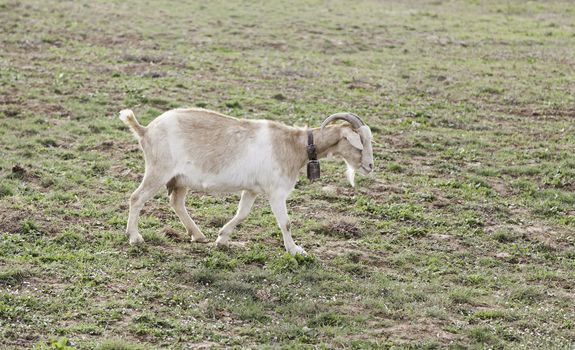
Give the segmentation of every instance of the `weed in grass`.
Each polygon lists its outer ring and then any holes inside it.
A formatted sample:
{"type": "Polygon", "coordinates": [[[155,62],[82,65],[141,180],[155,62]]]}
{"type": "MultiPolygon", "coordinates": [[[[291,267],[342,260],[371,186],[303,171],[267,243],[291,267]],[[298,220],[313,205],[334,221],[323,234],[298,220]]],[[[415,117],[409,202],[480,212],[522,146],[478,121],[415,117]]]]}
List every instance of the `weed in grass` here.
{"type": "Polygon", "coordinates": [[[237,101],[233,101],[231,102],[226,102],[225,105],[226,107],[234,109],[241,109],[242,107],[242,105],[237,101]]]}
{"type": "Polygon", "coordinates": [[[48,343],[41,343],[38,347],[38,349],[43,350],[76,350],[76,348],[72,346],[71,341],[66,338],[62,337],[62,338],[50,340],[48,343]]]}
{"type": "Polygon", "coordinates": [[[472,289],[466,288],[458,288],[451,291],[450,291],[448,296],[450,301],[454,304],[473,304],[475,301],[476,294],[472,289]]]}
{"type": "Polygon", "coordinates": [[[168,240],[166,236],[164,235],[159,231],[154,230],[152,231],[146,231],[142,232],[142,235],[146,243],[153,246],[159,246],[166,245],[168,244],[168,240]]]}
{"type": "Polygon", "coordinates": [[[488,345],[491,347],[498,347],[499,343],[499,339],[494,333],[491,329],[484,327],[474,327],[469,330],[469,334],[472,339],[477,343],[484,345],[488,345]]]}
{"type": "Polygon", "coordinates": [[[216,281],[215,286],[220,289],[221,292],[234,297],[242,299],[249,299],[251,300],[256,299],[256,291],[253,285],[245,282],[231,279],[223,279],[216,281]]]}
{"type": "Polygon", "coordinates": [[[270,255],[267,248],[263,245],[259,244],[254,244],[250,246],[249,250],[240,252],[237,258],[240,261],[246,264],[255,264],[263,266],[266,262],[270,260],[270,255]]]}
{"type": "Polygon", "coordinates": [[[386,169],[389,171],[393,172],[400,173],[404,171],[404,169],[400,164],[394,163],[387,163],[386,165],[386,169]]]}
{"type": "Polygon", "coordinates": [[[79,233],[74,230],[66,230],[53,238],[53,243],[60,245],[69,249],[77,249],[81,246],[83,242],[82,242],[85,238],[80,235],[79,233]]]}
{"type": "Polygon", "coordinates": [[[259,303],[251,301],[248,301],[233,307],[232,307],[231,311],[237,315],[241,319],[245,321],[264,323],[269,321],[270,317],[266,313],[264,307],[259,303]]]}
{"type": "Polygon", "coordinates": [[[423,237],[427,235],[427,229],[420,227],[413,227],[409,226],[401,229],[401,233],[409,237],[416,238],[418,238],[423,237]]]}
{"type": "Polygon", "coordinates": [[[217,281],[223,278],[221,271],[216,269],[208,268],[198,269],[194,270],[191,274],[191,279],[196,283],[203,285],[208,285],[213,284],[217,281]]]}
{"type": "Polygon", "coordinates": [[[474,318],[482,320],[488,320],[501,318],[505,318],[507,316],[506,315],[503,311],[499,310],[481,310],[474,313],[473,313],[471,317],[474,318]]]}
{"type": "Polygon", "coordinates": [[[12,187],[6,183],[2,183],[1,185],[0,183],[0,199],[4,197],[12,196],[14,195],[14,191],[12,187]]]}
{"type": "Polygon", "coordinates": [[[314,317],[313,319],[308,322],[308,327],[313,328],[317,327],[330,326],[335,327],[345,325],[346,321],[342,316],[334,312],[322,312],[314,317]]]}
{"type": "Polygon", "coordinates": [[[510,243],[516,240],[517,238],[513,233],[507,230],[500,230],[493,234],[493,239],[501,243],[510,243]]]}
{"type": "Polygon", "coordinates": [[[6,269],[0,269],[0,285],[15,286],[21,284],[25,279],[31,275],[30,271],[21,269],[8,268],[6,269]]]}
{"type": "Polygon", "coordinates": [[[464,277],[464,282],[466,285],[475,286],[480,286],[484,285],[487,281],[486,276],[479,274],[469,274],[464,277]]]}
{"type": "Polygon", "coordinates": [[[35,221],[27,219],[22,222],[21,227],[21,234],[27,236],[33,236],[41,234],[40,228],[39,227],[35,221]]]}
{"type": "Polygon", "coordinates": [[[219,251],[214,251],[205,259],[203,263],[206,268],[217,270],[234,270],[238,264],[238,260],[229,256],[229,255],[223,252],[219,251]]]}
{"type": "Polygon", "coordinates": [[[533,304],[543,299],[545,294],[538,288],[529,286],[527,287],[521,287],[514,290],[510,295],[510,300],[524,303],[529,304],[533,304]]]}
{"type": "Polygon", "coordinates": [[[312,267],[316,264],[316,260],[313,256],[307,255],[299,255],[293,256],[287,253],[283,253],[277,258],[276,258],[269,264],[272,271],[276,273],[289,272],[294,272],[298,271],[301,267],[312,267]]]}

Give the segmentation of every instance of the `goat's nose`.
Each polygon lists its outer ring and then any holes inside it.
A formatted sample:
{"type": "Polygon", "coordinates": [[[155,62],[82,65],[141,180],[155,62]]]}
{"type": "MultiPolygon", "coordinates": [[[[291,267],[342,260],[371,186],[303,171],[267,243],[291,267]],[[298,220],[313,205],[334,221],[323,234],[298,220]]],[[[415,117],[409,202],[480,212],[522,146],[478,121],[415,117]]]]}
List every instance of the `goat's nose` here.
{"type": "Polygon", "coordinates": [[[368,166],[369,170],[373,170],[373,163],[369,163],[368,166]]]}

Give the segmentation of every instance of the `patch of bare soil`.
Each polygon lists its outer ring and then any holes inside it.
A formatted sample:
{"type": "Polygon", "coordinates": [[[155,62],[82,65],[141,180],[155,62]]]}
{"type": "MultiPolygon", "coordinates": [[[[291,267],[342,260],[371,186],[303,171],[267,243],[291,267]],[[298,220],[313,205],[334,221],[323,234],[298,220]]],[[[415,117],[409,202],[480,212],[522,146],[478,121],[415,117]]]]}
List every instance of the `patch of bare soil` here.
{"type": "MultiPolygon", "coordinates": [[[[111,167],[110,166],[109,172],[114,175],[116,176],[120,176],[124,178],[128,178],[137,182],[141,181],[143,177],[143,174],[139,174],[121,165],[115,165],[111,167]]],[[[134,190],[136,189],[134,186],[134,190]]]]}
{"type": "Polygon", "coordinates": [[[497,192],[500,196],[505,197],[507,197],[511,192],[507,183],[499,179],[489,179],[489,183],[492,189],[497,192]]]}
{"type": "Polygon", "coordinates": [[[403,194],[408,190],[400,185],[389,184],[381,181],[375,180],[374,184],[370,184],[368,188],[358,188],[357,191],[363,194],[367,195],[376,199],[383,197],[387,197],[391,194],[403,194]]]}
{"type": "Polygon", "coordinates": [[[423,238],[424,239],[431,242],[434,250],[444,252],[467,252],[470,248],[464,242],[461,237],[454,235],[442,233],[433,233],[423,238]]]}
{"type": "Polygon", "coordinates": [[[182,233],[170,227],[164,227],[161,232],[163,235],[172,241],[180,243],[185,241],[185,240],[182,233]]]}
{"type": "Polygon", "coordinates": [[[354,263],[362,263],[369,266],[380,268],[385,268],[386,266],[385,252],[379,251],[371,251],[361,246],[354,241],[341,239],[333,238],[318,246],[308,249],[311,252],[321,260],[328,261],[340,256],[345,256],[350,258],[354,263]]]}
{"type": "Polygon", "coordinates": [[[553,120],[566,119],[570,119],[575,118],[575,108],[562,109],[552,108],[543,108],[525,107],[520,108],[512,109],[506,109],[498,110],[498,112],[508,113],[514,115],[522,117],[531,117],[539,119],[553,120]]]}
{"type": "Polygon", "coordinates": [[[535,223],[514,227],[522,236],[525,240],[536,242],[551,250],[559,251],[571,248],[575,242],[575,238],[572,233],[557,228],[544,225],[544,224],[535,222],[535,223]]]}
{"type": "Polygon", "coordinates": [[[13,179],[17,179],[25,183],[29,186],[41,192],[47,192],[52,182],[43,180],[41,175],[41,171],[33,169],[33,165],[25,165],[15,164],[11,169],[11,173],[7,176],[13,179]]]}
{"type": "Polygon", "coordinates": [[[487,233],[494,233],[498,231],[507,231],[511,233],[513,237],[510,239],[517,240],[521,240],[537,244],[542,249],[550,251],[563,251],[572,248],[575,243],[575,236],[568,229],[539,222],[526,222],[522,224],[508,225],[494,225],[486,228],[487,233]]]}
{"type": "Polygon", "coordinates": [[[28,178],[30,176],[27,170],[22,166],[17,164],[12,167],[12,171],[11,175],[13,178],[24,179],[28,178]]]}
{"type": "Polygon", "coordinates": [[[21,97],[19,90],[13,89],[6,92],[0,99],[0,112],[9,118],[20,118],[24,115],[32,111],[36,114],[48,117],[60,118],[67,117],[71,115],[70,111],[58,104],[52,104],[36,99],[26,99],[21,97]]]}
{"type": "Polygon", "coordinates": [[[87,41],[95,45],[100,46],[111,48],[117,48],[136,47],[140,49],[145,48],[153,48],[154,44],[147,43],[144,39],[141,34],[135,33],[119,33],[115,35],[101,31],[95,31],[88,34],[84,34],[84,38],[80,37],[79,39],[85,42],[87,41]]]}
{"type": "Polygon", "coordinates": [[[137,143],[137,142],[124,141],[116,140],[105,140],[99,144],[87,149],[93,151],[98,151],[104,153],[112,153],[119,156],[126,153],[131,152],[129,153],[141,151],[137,143]]]}
{"type": "Polygon", "coordinates": [[[55,221],[48,217],[41,215],[43,213],[34,212],[31,208],[28,212],[27,210],[10,208],[0,204],[0,233],[6,232],[4,233],[14,234],[18,233],[25,234],[36,234],[40,235],[46,233],[55,234],[59,231],[57,223],[55,221]]]}
{"type": "Polygon", "coordinates": [[[382,327],[381,324],[373,324],[367,327],[365,333],[361,334],[358,338],[367,339],[387,339],[399,343],[406,343],[433,341],[443,344],[450,344],[457,340],[461,337],[443,329],[445,321],[433,323],[426,319],[414,321],[402,321],[392,324],[388,327],[382,327]]]}
{"type": "Polygon", "coordinates": [[[382,333],[394,340],[416,341],[429,340],[434,340],[443,343],[449,343],[457,339],[456,335],[443,330],[439,324],[431,323],[426,320],[420,320],[420,322],[401,323],[385,329],[382,329],[382,333]]]}
{"type": "Polygon", "coordinates": [[[362,236],[362,232],[361,227],[357,224],[356,220],[350,217],[341,217],[337,218],[333,218],[322,224],[320,228],[315,233],[335,237],[340,237],[348,239],[353,238],[358,238],[362,236]]]}
{"type": "Polygon", "coordinates": [[[354,78],[352,81],[347,84],[348,89],[352,90],[356,89],[369,90],[377,90],[382,88],[382,85],[378,83],[374,83],[354,78]]]}

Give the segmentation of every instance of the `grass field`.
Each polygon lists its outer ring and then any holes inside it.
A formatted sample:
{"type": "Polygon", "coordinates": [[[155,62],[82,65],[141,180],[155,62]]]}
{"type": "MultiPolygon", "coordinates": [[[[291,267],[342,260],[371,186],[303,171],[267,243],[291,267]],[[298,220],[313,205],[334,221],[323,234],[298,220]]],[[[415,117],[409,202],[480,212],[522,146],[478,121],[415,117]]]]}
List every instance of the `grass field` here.
{"type": "MultiPolygon", "coordinates": [[[[0,0],[0,348],[5,349],[67,349],[322,348],[574,349],[575,336],[575,7],[571,1],[306,1],[257,3],[248,1],[82,1],[0,0]],[[323,179],[310,185],[303,175],[288,203],[295,239],[310,255],[294,258],[284,252],[280,231],[266,202],[259,198],[250,217],[232,237],[238,244],[228,251],[190,242],[162,192],[146,205],[139,226],[147,244],[131,248],[124,233],[128,199],[143,175],[143,158],[135,139],[116,115],[120,109],[131,107],[144,125],[165,110],[182,106],[200,106],[244,118],[263,118],[298,125],[316,126],[330,113],[349,110],[363,116],[374,132],[376,171],[352,188],[346,183],[343,162],[322,162],[323,179]]],[[[213,243],[219,229],[234,213],[240,196],[191,193],[186,202],[192,216],[213,243]]]]}

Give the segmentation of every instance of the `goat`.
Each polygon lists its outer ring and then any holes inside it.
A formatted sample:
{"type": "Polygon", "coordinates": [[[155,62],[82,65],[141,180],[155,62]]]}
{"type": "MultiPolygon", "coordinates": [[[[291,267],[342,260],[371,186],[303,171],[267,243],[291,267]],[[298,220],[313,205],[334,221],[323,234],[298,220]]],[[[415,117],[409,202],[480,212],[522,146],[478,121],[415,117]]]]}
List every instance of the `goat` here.
{"type": "Polygon", "coordinates": [[[208,242],[185,208],[185,199],[188,189],[206,192],[237,192],[242,191],[238,209],[234,217],[221,228],[215,244],[220,247],[228,246],[230,235],[236,226],[247,217],[258,194],[266,195],[282,233],[285,249],[292,255],[307,253],[292,239],[286,204],[287,197],[294,189],[300,170],[308,160],[307,149],[309,138],[313,137],[318,157],[339,156],[347,163],[347,179],[353,187],[355,170],[366,176],[373,170],[372,136],[370,128],[356,115],[349,113],[337,113],[326,118],[319,128],[312,129],[291,127],[274,121],[238,119],[204,109],[172,109],[159,116],[146,127],[141,126],[131,110],[122,110],[119,117],[128,126],[139,141],[145,157],[145,172],[142,182],[130,197],[130,206],[126,232],[131,244],[143,243],[143,239],[137,228],[139,214],[145,202],[154,196],[163,185],[167,187],[171,205],[194,242],[208,242]],[[349,124],[327,125],[336,120],[346,120],[349,124]]]}

